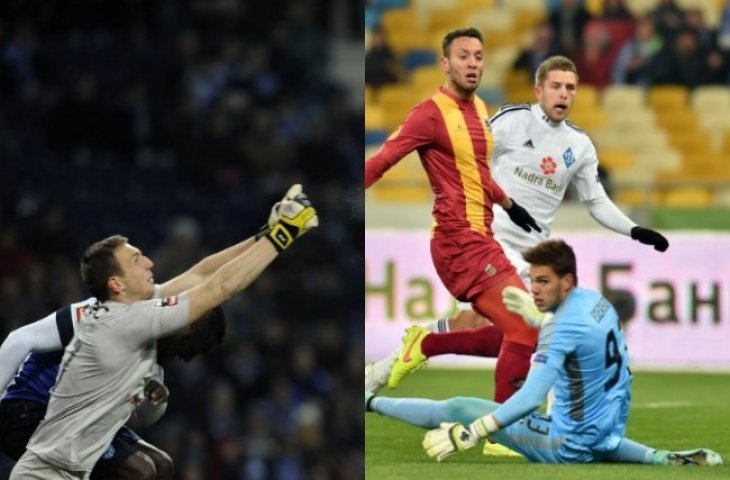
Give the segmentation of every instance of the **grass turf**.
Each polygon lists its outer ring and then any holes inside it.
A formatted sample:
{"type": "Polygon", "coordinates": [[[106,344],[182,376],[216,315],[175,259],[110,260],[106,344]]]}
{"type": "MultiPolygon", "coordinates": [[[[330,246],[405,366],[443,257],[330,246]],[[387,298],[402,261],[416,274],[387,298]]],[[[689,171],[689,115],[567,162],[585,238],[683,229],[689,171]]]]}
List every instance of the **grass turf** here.
{"type": "MultiPolygon", "coordinates": [[[[420,445],[426,431],[373,413],[366,413],[365,448],[366,478],[373,480],[486,479],[634,480],[651,479],[669,480],[730,478],[730,374],[670,373],[635,372],[632,393],[633,398],[627,433],[629,438],[661,449],[682,450],[699,447],[711,448],[722,456],[725,465],[715,468],[681,467],[661,467],[619,464],[565,465],[532,464],[523,459],[507,457],[484,457],[480,447],[453,456],[441,464],[429,459],[420,445]]],[[[427,369],[408,376],[396,390],[382,390],[381,395],[443,399],[458,395],[492,397],[493,371],[427,369]]]]}

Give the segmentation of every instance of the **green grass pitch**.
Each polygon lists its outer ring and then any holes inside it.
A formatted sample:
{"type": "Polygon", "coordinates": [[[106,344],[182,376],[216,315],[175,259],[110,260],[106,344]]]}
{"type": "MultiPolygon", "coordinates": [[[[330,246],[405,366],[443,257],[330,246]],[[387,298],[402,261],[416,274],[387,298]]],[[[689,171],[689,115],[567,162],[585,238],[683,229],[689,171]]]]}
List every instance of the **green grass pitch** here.
{"type": "MultiPolygon", "coordinates": [[[[523,480],[529,479],[562,480],[647,480],[651,479],[670,480],[730,478],[730,374],[670,373],[635,372],[632,393],[632,404],[627,433],[630,438],[654,447],[675,450],[704,447],[714,450],[722,456],[725,466],[712,468],[684,467],[660,467],[640,465],[601,464],[583,465],[558,465],[532,464],[523,459],[482,456],[480,447],[453,456],[440,464],[427,457],[420,446],[425,430],[372,413],[366,413],[365,448],[366,478],[372,480],[486,479],[523,480]]],[[[493,372],[476,370],[447,370],[434,368],[420,371],[408,376],[396,390],[382,390],[381,395],[443,399],[458,395],[492,397],[493,372]]]]}

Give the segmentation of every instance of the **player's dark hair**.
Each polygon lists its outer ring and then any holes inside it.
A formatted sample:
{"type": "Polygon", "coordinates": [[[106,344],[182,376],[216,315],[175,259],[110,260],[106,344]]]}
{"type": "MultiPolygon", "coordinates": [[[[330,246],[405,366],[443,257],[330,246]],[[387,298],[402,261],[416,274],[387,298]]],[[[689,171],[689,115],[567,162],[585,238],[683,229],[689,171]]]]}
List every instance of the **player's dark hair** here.
{"type": "Polygon", "coordinates": [[[222,307],[218,306],[208,311],[199,319],[175,334],[161,339],[157,341],[158,355],[158,360],[162,362],[170,359],[175,356],[186,362],[188,362],[200,354],[207,353],[216,346],[221,344],[225,336],[226,328],[225,315],[222,307]]]}
{"type": "Polygon", "coordinates": [[[575,63],[565,56],[555,55],[557,56],[552,56],[543,61],[538,67],[535,74],[535,85],[543,85],[549,72],[557,70],[571,72],[576,75],[576,81],[578,81],[579,77],[575,63]]]}
{"type": "Polygon", "coordinates": [[[560,239],[551,239],[542,242],[533,247],[528,249],[522,253],[523,259],[532,265],[548,266],[559,276],[564,276],[568,274],[572,274],[575,280],[575,285],[578,285],[576,258],[572,247],[560,239]]]}
{"type": "Polygon", "coordinates": [[[110,296],[107,286],[108,279],[113,276],[122,275],[123,271],[114,254],[115,251],[118,247],[127,243],[128,239],[121,235],[113,235],[95,243],[88,247],[84,253],[81,262],[80,268],[82,280],[89,291],[100,301],[108,300],[110,296]]]}
{"type": "Polygon", "coordinates": [[[442,51],[444,57],[448,57],[450,52],[450,46],[454,39],[464,37],[470,37],[478,39],[483,44],[483,38],[481,32],[477,29],[473,27],[458,29],[450,31],[446,34],[442,41],[442,51]]]}

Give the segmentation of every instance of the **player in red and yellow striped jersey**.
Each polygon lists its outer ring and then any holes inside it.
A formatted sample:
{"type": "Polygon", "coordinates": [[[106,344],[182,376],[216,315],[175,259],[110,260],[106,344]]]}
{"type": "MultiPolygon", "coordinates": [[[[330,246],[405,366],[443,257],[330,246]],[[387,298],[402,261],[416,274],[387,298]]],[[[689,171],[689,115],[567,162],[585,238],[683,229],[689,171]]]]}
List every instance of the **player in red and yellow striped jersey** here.
{"type": "MultiPolygon", "coordinates": [[[[526,325],[520,317],[507,311],[501,301],[501,290],[510,285],[525,289],[523,282],[495,239],[491,229],[494,203],[501,205],[515,223],[528,232],[539,227],[527,211],[515,203],[492,179],[489,162],[493,142],[485,103],[475,95],[483,70],[483,48],[481,33],[473,28],[451,31],[444,39],[441,66],[446,75],[446,82],[428,99],[416,106],[375,155],[365,163],[365,187],[372,185],[392,166],[413,150],[417,150],[434,194],[431,252],[436,270],[444,284],[455,298],[472,303],[475,310],[490,319],[503,336],[503,341],[498,344],[498,358],[495,377],[495,400],[502,403],[519,388],[529,369],[530,357],[537,340],[537,330],[526,325]]],[[[403,350],[390,372],[389,385],[394,387],[405,374],[422,365],[428,355],[426,341],[428,330],[413,326],[405,337],[403,350]]]]}

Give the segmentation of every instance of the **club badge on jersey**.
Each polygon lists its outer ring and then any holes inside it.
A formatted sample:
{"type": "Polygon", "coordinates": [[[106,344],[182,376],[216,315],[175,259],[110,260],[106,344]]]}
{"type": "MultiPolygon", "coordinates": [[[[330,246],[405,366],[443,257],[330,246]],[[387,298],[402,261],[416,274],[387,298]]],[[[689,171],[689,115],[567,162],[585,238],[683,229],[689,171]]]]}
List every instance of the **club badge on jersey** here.
{"type": "Polygon", "coordinates": [[[570,168],[575,162],[575,158],[573,154],[572,150],[570,147],[563,153],[563,157],[566,168],[570,168]]]}
{"type": "Polygon", "coordinates": [[[174,306],[178,304],[178,297],[176,296],[172,296],[162,299],[156,299],[153,305],[156,307],[163,307],[174,306]]]}

